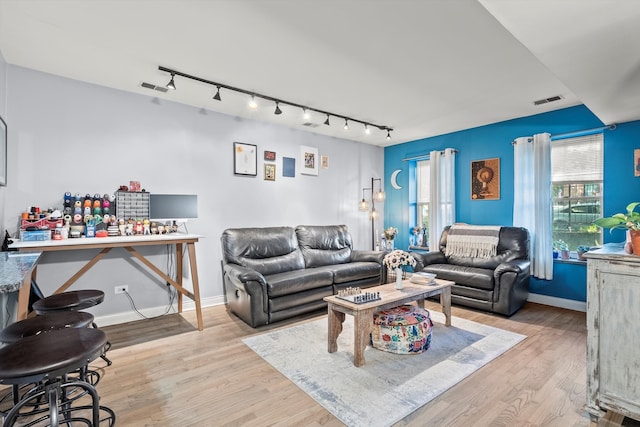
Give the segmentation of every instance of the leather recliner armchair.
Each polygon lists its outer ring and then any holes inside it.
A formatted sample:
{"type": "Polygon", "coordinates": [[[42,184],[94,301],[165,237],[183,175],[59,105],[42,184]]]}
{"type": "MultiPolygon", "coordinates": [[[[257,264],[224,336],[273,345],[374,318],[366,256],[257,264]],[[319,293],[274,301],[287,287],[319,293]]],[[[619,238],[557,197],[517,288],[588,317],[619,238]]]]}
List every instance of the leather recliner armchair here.
{"type": "Polygon", "coordinates": [[[444,229],[439,242],[439,251],[425,253],[411,252],[418,262],[414,271],[423,271],[436,274],[438,278],[454,281],[452,288],[452,303],[510,316],[523,306],[528,296],[529,290],[530,263],[528,251],[529,235],[525,228],[517,227],[500,227],[497,255],[487,258],[445,256],[449,226],[444,229]]]}

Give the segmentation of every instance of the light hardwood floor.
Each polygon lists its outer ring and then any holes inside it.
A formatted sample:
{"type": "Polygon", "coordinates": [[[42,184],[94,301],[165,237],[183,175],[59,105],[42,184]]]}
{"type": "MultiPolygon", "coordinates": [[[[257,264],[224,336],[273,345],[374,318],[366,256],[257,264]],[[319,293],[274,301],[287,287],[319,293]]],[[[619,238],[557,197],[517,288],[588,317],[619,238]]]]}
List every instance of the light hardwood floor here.
{"type": "MultiPolygon", "coordinates": [[[[98,387],[102,403],[117,412],[117,426],[339,426],[343,424],[243,344],[241,338],[326,315],[321,313],[254,329],[246,325],[222,306],[204,308],[204,331],[200,332],[195,328],[195,313],[174,314],[105,328],[113,347],[108,354],[114,364],[101,370],[103,377],[98,387]]],[[[590,426],[589,418],[585,408],[586,314],[527,302],[525,307],[510,318],[453,306],[453,315],[526,335],[527,339],[402,421],[396,426],[590,426]]],[[[620,418],[610,416],[600,421],[599,426],[620,424],[620,418]]],[[[427,301],[427,309],[439,310],[438,304],[427,301]]],[[[99,358],[91,366],[104,367],[99,358]]]]}

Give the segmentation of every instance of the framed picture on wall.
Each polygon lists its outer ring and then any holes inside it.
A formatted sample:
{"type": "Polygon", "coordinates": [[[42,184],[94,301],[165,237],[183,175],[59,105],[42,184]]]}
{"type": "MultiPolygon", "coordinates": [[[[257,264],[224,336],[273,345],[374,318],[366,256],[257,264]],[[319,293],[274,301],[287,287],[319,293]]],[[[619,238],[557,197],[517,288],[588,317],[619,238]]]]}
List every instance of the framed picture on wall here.
{"type": "Polygon", "coordinates": [[[299,173],[309,175],[318,175],[318,168],[319,164],[318,149],[313,147],[301,146],[300,149],[300,153],[301,169],[299,173]]]}
{"type": "Polygon", "coordinates": [[[275,181],[276,175],[276,165],[274,164],[264,164],[264,180],[275,181]]]}
{"type": "Polygon", "coordinates": [[[500,199],[500,158],[493,158],[491,159],[479,160],[471,162],[471,196],[472,200],[496,200],[500,199]]]}
{"type": "Polygon", "coordinates": [[[7,128],[6,124],[0,116],[0,186],[6,186],[7,182],[7,128]]]}
{"type": "Polygon", "coordinates": [[[636,177],[640,176],[640,149],[634,149],[634,176],[636,177]]]}
{"type": "Polygon", "coordinates": [[[234,142],[233,146],[234,150],[234,174],[238,175],[257,176],[257,146],[252,144],[247,144],[238,142],[234,142]]]}
{"type": "Polygon", "coordinates": [[[275,161],[276,159],[276,152],[272,151],[264,151],[264,160],[267,161],[275,161]]]}

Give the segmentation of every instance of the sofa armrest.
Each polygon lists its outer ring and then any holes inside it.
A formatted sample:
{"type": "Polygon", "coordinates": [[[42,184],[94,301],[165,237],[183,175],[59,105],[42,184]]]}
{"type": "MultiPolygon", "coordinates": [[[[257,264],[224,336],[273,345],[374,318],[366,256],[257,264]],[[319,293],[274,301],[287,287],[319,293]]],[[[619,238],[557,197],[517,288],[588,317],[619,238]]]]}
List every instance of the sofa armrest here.
{"type": "Polygon", "coordinates": [[[529,259],[518,259],[498,265],[494,271],[493,311],[502,314],[509,316],[519,309],[524,303],[528,297],[529,289],[530,263],[529,259]]]}
{"type": "Polygon", "coordinates": [[[353,250],[351,254],[351,262],[376,262],[382,264],[385,253],[380,251],[374,251],[370,250],[366,251],[360,250],[353,250]]]}
{"type": "Polygon", "coordinates": [[[267,282],[265,278],[261,273],[249,268],[234,264],[226,264],[224,267],[224,276],[229,285],[236,289],[227,289],[227,293],[240,291],[245,292],[250,295],[253,299],[260,301],[265,314],[268,312],[268,303],[267,282]]]}
{"type": "Polygon", "coordinates": [[[413,271],[422,271],[426,267],[431,264],[444,264],[448,263],[446,258],[443,253],[438,251],[424,253],[422,252],[410,252],[416,261],[416,265],[413,271]]]}

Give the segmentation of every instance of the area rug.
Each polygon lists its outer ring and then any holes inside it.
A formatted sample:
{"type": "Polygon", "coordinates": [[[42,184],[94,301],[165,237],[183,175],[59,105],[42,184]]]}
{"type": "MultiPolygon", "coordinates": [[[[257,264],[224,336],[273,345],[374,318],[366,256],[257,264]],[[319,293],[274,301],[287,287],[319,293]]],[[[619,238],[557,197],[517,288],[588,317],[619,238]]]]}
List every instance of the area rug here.
{"type": "Polygon", "coordinates": [[[353,365],[353,317],[347,316],[338,340],[338,351],[332,354],[327,352],[327,316],[306,323],[246,338],[243,342],[345,424],[349,426],[389,426],[402,419],[496,358],[527,337],[453,316],[451,327],[444,326],[444,314],[431,310],[431,316],[434,322],[431,348],[423,353],[415,355],[398,355],[378,350],[368,346],[365,352],[366,365],[358,368],[353,365]]]}

